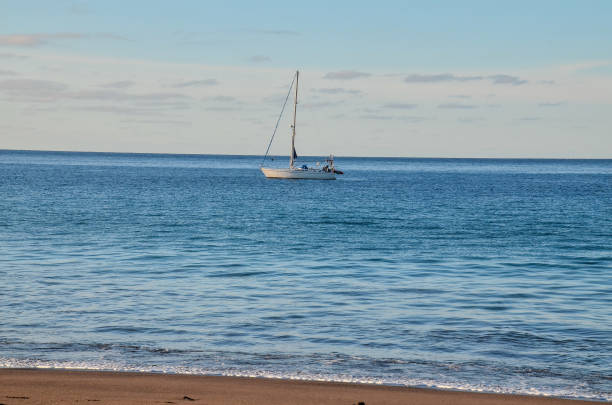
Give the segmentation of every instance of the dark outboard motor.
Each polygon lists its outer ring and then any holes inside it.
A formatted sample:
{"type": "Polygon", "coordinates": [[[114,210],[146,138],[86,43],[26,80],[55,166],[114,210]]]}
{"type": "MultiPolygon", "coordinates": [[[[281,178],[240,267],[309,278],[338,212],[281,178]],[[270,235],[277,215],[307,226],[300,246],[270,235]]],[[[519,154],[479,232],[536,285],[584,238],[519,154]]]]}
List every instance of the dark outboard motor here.
{"type": "Polygon", "coordinates": [[[326,160],[328,164],[323,169],[323,171],[330,172],[332,172],[336,174],[342,175],[343,173],[342,171],[338,170],[334,167],[334,159],[333,155],[330,155],[328,159],[326,160]]]}

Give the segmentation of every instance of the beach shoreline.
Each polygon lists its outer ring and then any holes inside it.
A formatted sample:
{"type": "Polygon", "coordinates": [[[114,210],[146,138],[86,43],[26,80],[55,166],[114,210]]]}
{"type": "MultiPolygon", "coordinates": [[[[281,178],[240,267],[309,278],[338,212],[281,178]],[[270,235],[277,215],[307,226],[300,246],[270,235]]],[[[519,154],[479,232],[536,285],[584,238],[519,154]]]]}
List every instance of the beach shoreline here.
{"type": "Polygon", "coordinates": [[[259,378],[128,372],[49,369],[8,369],[0,369],[0,403],[7,405],[88,403],[119,404],[175,404],[188,403],[214,405],[237,404],[269,405],[282,404],[390,404],[459,404],[515,404],[528,405],[532,404],[569,405],[604,403],[599,401],[560,398],[539,396],[487,393],[367,384],[259,378]]]}

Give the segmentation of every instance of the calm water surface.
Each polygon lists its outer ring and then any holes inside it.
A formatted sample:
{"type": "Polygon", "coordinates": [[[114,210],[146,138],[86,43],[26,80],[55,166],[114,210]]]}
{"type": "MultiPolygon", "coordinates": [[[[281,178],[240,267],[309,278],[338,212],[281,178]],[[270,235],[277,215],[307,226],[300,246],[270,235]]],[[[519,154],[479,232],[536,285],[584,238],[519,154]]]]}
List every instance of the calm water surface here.
{"type": "Polygon", "coordinates": [[[35,152],[0,151],[0,367],[51,367],[258,376],[364,382],[562,396],[612,400],[612,160],[516,160],[337,158],[337,164],[347,174],[332,182],[267,180],[258,170],[259,157],[35,152]]]}

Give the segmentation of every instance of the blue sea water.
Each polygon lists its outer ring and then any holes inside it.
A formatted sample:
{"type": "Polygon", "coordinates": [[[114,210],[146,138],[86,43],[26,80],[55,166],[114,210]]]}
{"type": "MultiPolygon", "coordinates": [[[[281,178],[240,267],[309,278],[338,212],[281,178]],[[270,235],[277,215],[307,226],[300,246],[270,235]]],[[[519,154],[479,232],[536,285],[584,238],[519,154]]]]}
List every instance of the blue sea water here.
{"type": "Polygon", "coordinates": [[[0,151],[0,367],[50,367],[252,376],[362,382],[612,400],[612,160],[532,160],[337,158],[337,164],[346,174],[335,181],[268,180],[258,171],[259,157],[0,151]]]}

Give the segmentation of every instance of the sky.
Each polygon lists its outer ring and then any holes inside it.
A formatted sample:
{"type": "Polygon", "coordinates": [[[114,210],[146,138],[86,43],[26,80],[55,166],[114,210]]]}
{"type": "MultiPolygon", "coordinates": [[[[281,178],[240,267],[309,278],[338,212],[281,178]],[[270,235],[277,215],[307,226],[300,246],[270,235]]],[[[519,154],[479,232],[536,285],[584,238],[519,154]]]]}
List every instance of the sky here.
{"type": "MultiPolygon", "coordinates": [[[[299,155],[435,157],[548,158],[612,158],[612,1],[407,1],[316,1],[301,2],[259,1],[140,1],[0,0],[0,149],[260,155],[265,152],[295,70],[300,70],[296,147],[299,155]]],[[[291,113],[287,108],[270,152],[283,156],[289,153],[291,113]]]]}

